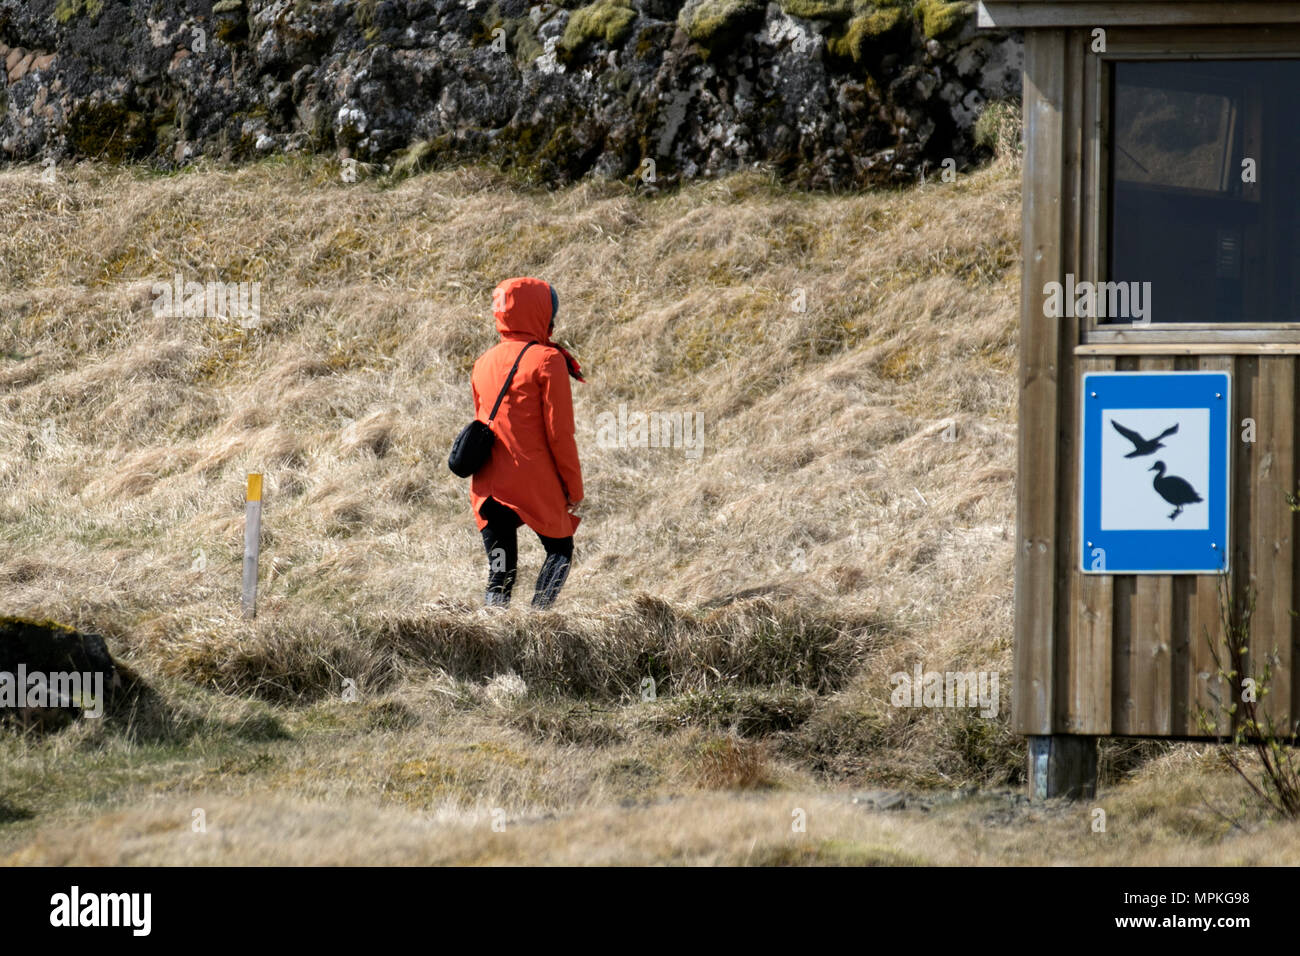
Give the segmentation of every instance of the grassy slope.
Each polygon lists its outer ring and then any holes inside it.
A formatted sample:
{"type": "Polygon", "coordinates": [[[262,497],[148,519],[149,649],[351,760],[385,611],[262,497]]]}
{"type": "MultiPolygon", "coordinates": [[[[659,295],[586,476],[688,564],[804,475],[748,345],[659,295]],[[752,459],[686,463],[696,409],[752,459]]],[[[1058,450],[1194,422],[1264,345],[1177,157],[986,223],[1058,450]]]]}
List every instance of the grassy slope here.
{"type": "MultiPolygon", "coordinates": [[[[38,743],[0,735],[0,851],[15,861],[498,860],[874,861],[1134,858],[1132,841],[1089,840],[1087,808],[1028,811],[997,789],[1017,783],[1022,755],[1008,728],[1018,173],[1010,164],[902,193],[837,197],[791,194],[750,173],[652,200],[606,184],[535,194],[478,169],[433,173],[389,187],[341,183],[328,165],[270,164],[157,178],[84,166],[51,189],[31,169],[0,172],[0,590],[5,611],[52,616],[109,634],[112,648],[158,690],[134,714],[38,743]],[[484,569],[463,486],[444,469],[446,445],[469,414],[467,368],[493,338],[487,297],[496,281],[511,274],[540,274],[561,292],[560,329],[591,374],[575,395],[590,510],[578,536],[577,564],[555,613],[476,611],[484,569]],[[926,669],[1001,671],[1002,717],[890,708],[888,674],[920,662],[926,669]],[[262,281],[262,321],[252,330],[224,320],[153,317],[149,285],[181,271],[188,278],[262,281]],[[628,408],[704,413],[705,453],[596,447],[596,414],[628,408]],[[262,613],[251,626],[237,617],[243,473],[268,474],[262,613]],[[846,802],[855,786],[898,785],[932,795],[932,814],[868,815],[846,802]],[[806,836],[789,834],[792,807],[818,808],[806,836]],[[191,812],[202,806],[218,841],[191,834],[191,812]],[[939,797],[958,787],[986,787],[984,796],[954,801],[939,797]],[[641,678],[656,676],[661,697],[639,701],[641,678]],[[1005,836],[953,840],[995,821],[1005,836]],[[358,703],[339,700],[344,677],[359,683],[358,703]],[[505,811],[507,833],[491,831],[492,809],[505,811]],[[797,289],[806,290],[807,312],[790,308],[797,289]],[[621,835],[600,838],[597,817],[621,835]]],[[[1186,748],[1168,753],[1107,798],[1144,835],[1145,859],[1268,858],[1286,840],[1223,839],[1227,825],[1194,795],[1232,800],[1212,755],[1186,748]]],[[[1135,762],[1133,750],[1109,749],[1111,778],[1135,762]]],[[[521,579],[528,588],[540,549],[524,541],[521,579]]]]}

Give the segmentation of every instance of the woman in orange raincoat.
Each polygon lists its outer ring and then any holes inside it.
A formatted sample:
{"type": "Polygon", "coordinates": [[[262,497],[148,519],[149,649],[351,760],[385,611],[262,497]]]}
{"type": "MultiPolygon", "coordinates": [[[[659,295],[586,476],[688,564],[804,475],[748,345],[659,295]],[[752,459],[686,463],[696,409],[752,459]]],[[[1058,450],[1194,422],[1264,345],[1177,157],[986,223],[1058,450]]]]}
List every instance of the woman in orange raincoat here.
{"type": "Polygon", "coordinates": [[[573,535],[580,520],[575,511],[585,494],[577,449],[569,376],[584,382],[578,364],[567,351],[550,341],[559,299],[549,284],[538,279],[524,277],[504,280],[493,293],[493,309],[501,341],[478,358],[473,368],[472,386],[476,418],[485,421],[516,359],[519,366],[491,426],[496,436],[489,461],[473,475],[470,488],[473,509],[490,565],[485,604],[503,606],[509,603],[517,567],[517,529],[524,523],[539,535],[547,556],[535,585],[534,607],[550,607],[566,580],[573,554],[573,535]]]}

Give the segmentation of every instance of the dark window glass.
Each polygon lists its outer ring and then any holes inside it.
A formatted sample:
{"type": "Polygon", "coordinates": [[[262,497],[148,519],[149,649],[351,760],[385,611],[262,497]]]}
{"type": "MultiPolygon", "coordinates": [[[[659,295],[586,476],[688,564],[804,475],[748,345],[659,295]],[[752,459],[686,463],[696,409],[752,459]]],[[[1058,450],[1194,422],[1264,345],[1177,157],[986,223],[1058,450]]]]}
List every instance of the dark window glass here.
{"type": "MultiPolygon", "coordinates": [[[[1296,160],[1300,155],[1300,60],[1117,62],[1114,67],[1111,110],[1109,278],[1112,282],[1151,283],[1148,320],[1153,323],[1206,322],[1260,324],[1285,321],[1300,322],[1300,284],[1291,278],[1300,271],[1300,196],[1296,160]]],[[[1098,321],[1129,324],[1131,316],[1102,318],[1098,321]]]]}

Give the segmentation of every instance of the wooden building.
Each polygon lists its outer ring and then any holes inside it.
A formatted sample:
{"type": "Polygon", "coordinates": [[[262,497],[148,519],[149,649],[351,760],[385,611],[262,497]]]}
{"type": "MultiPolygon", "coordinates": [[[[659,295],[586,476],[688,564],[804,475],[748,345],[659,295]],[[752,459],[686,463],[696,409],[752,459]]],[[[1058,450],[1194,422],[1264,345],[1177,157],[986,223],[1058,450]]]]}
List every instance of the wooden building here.
{"type": "Polygon", "coordinates": [[[1014,730],[1030,737],[1030,787],[1035,795],[1090,795],[1095,783],[1095,743],[1098,736],[1207,739],[1206,712],[1218,734],[1232,730],[1209,640],[1220,640],[1220,585],[1239,602],[1256,595],[1247,672],[1258,678],[1271,665],[1264,707],[1280,729],[1291,733],[1300,717],[1300,675],[1296,675],[1300,572],[1295,553],[1297,516],[1286,497],[1297,489],[1297,364],[1300,360],[1300,2],[1200,2],[1196,0],[983,0],[979,23],[1024,32],[1023,278],[1020,335],[1014,730]],[[1091,573],[1082,536],[1084,376],[1090,372],[1229,372],[1227,536],[1221,573],[1091,573]],[[1099,315],[1087,306],[1060,316],[1046,289],[1105,282],[1148,289],[1143,315],[1099,315]]]}

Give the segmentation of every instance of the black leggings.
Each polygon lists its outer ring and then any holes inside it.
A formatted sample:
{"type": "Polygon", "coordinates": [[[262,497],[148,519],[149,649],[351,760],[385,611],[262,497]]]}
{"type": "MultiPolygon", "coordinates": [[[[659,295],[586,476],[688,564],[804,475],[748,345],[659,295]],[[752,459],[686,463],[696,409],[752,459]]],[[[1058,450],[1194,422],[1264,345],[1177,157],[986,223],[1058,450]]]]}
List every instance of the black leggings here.
{"type": "MultiPolygon", "coordinates": [[[[508,606],[515,579],[517,566],[517,530],[524,522],[513,510],[489,497],[480,508],[479,515],[489,523],[481,532],[489,563],[489,575],[485,603],[489,605],[508,606]]],[[[553,604],[567,578],[573,553],[573,537],[552,538],[538,534],[547,556],[537,579],[532,603],[534,607],[545,608],[553,604]]]]}

